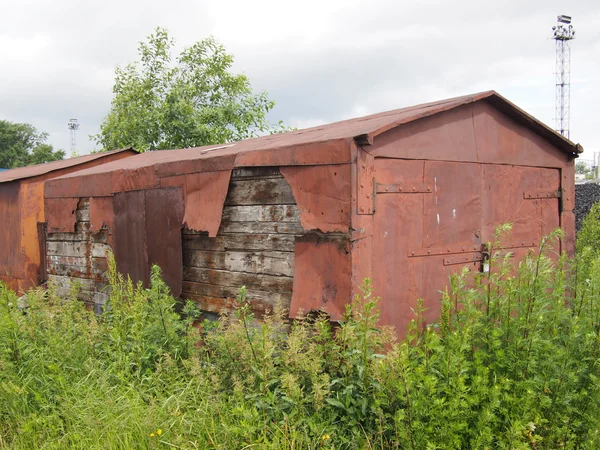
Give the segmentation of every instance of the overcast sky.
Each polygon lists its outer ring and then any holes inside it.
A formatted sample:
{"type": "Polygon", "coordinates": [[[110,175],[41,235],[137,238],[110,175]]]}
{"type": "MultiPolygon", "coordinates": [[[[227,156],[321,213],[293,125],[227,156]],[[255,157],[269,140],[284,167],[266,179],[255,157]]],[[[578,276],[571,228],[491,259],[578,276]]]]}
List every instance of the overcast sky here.
{"type": "Polygon", "coordinates": [[[213,34],[235,57],[235,71],[246,73],[256,91],[266,90],[276,103],[270,119],[301,128],[439,99],[493,89],[552,127],[554,123],[554,84],[555,42],[550,39],[557,14],[571,14],[577,34],[572,47],[571,138],[586,148],[585,158],[592,158],[593,151],[600,151],[600,1],[508,0],[498,1],[308,0],[293,2],[262,0],[217,1],[185,0],[158,1],[90,0],[81,2],[61,0],[0,0],[0,119],[29,123],[50,134],[50,143],[69,152],[70,144],[67,122],[73,116],[82,124],[77,138],[81,154],[95,148],[87,136],[98,132],[100,122],[110,108],[115,67],[136,60],[138,44],[158,26],[167,28],[180,49],[213,34]]]}

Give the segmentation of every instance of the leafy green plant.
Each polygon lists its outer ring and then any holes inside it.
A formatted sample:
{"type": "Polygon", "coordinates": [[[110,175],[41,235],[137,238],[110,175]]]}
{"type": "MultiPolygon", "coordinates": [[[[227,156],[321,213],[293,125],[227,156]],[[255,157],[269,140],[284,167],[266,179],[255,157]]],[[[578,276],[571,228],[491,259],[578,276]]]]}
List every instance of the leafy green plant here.
{"type": "Polygon", "coordinates": [[[174,59],[172,53],[175,43],[165,29],[158,28],[139,47],[139,61],[115,69],[114,96],[110,110],[100,126],[100,133],[92,137],[106,150],[131,146],[140,151],[194,147],[240,140],[283,129],[281,123],[272,126],[268,121],[267,115],[274,105],[265,92],[254,93],[246,75],[232,73],[233,56],[212,37],[201,40],[186,48],[174,59]]]}
{"type": "Polygon", "coordinates": [[[505,225],[488,245],[490,251],[489,272],[473,276],[465,271],[452,277],[447,291],[441,295],[442,313],[438,323],[426,324],[421,301],[405,338],[399,341],[392,330],[378,326],[378,300],[368,279],[348,308],[340,325],[333,327],[325,315],[308,315],[290,323],[283,305],[276,305],[260,319],[253,316],[244,287],[240,288],[235,312],[214,322],[195,323],[200,311],[190,302],[179,310],[155,266],[149,289],[134,285],[117,272],[111,260],[109,302],[101,317],[85,309],[73,292],[66,298],[58,298],[53,288],[29,292],[25,303],[0,285],[0,448],[149,448],[205,448],[412,449],[513,448],[517,449],[600,448],[600,257],[590,250],[580,252],[574,261],[553,251],[562,234],[558,231],[545,238],[537,249],[519,261],[500,244],[510,227],[505,225]]]}

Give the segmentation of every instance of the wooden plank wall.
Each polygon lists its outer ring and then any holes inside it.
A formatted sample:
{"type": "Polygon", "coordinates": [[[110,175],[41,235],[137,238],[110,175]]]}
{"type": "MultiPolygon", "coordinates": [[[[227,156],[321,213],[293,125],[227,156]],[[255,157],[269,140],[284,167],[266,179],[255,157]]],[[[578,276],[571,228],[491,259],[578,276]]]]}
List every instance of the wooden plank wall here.
{"type": "Polygon", "coordinates": [[[106,291],[107,280],[106,275],[108,268],[107,252],[112,251],[108,243],[108,231],[104,229],[97,233],[89,233],[89,198],[84,198],[79,201],[76,212],[75,233],[48,233],[46,245],[48,282],[55,285],[59,295],[67,295],[75,282],[79,285],[78,298],[100,313],[108,295],[106,291]]]}
{"type": "Polygon", "coordinates": [[[299,213],[290,187],[276,167],[237,169],[233,171],[228,193],[224,207],[221,225],[216,238],[209,238],[207,233],[199,233],[184,229],[182,233],[183,255],[183,298],[194,300],[204,312],[225,313],[231,311],[238,289],[245,285],[247,289],[247,297],[255,314],[259,317],[279,300],[288,308],[291,300],[294,270],[294,254],[295,238],[304,233],[300,223],[299,213]]]}

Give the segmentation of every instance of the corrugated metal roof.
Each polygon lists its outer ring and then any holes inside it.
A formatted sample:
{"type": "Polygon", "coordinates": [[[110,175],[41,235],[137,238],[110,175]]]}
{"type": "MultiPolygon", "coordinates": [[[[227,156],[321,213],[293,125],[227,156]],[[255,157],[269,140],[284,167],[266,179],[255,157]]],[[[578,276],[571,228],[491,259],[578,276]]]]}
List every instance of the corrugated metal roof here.
{"type": "Polygon", "coordinates": [[[40,176],[55,171],[79,165],[105,157],[114,154],[134,150],[129,148],[97,153],[47,163],[7,170],[1,169],[2,173],[0,175],[0,183],[30,178],[40,176]]]}
{"type": "Polygon", "coordinates": [[[116,170],[134,170],[159,164],[181,161],[191,161],[258,151],[288,148],[306,144],[353,138],[371,142],[374,137],[401,125],[411,122],[478,101],[486,101],[543,137],[557,147],[570,154],[576,155],[583,150],[579,144],[575,144],[533,117],[494,91],[487,91],[481,93],[458,97],[404,108],[332,123],[301,130],[260,137],[227,144],[172,150],[146,152],[135,157],[105,164],[67,175],[62,178],[104,173],[116,170]]]}

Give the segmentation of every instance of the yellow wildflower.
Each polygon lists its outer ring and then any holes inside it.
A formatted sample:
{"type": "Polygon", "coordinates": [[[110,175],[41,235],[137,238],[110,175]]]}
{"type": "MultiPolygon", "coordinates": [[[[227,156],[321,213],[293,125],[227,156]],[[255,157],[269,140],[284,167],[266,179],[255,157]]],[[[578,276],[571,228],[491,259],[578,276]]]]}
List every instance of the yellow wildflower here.
{"type": "Polygon", "coordinates": [[[154,437],[156,435],[154,433],[150,433],[150,437],[154,437]]]}
{"type": "Polygon", "coordinates": [[[160,430],[159,428],[156,433],[158,436],[161,436],[162,432],[161,428],[160,430]]]}
{"type": "Polygon", "coordinates": [[[331,437],[327,434],[325,435],[323,435],[322,438],[323,441],[331,439],[329,438],[331,437]]]}

